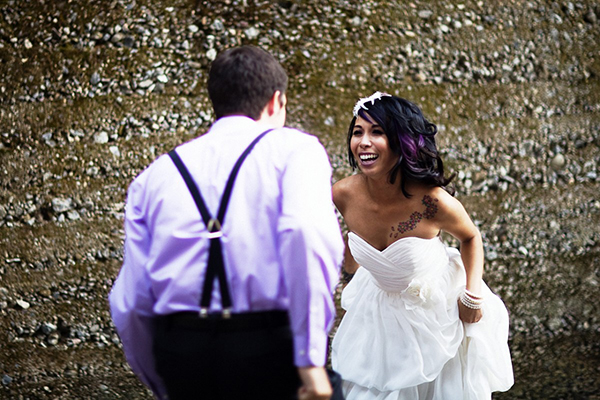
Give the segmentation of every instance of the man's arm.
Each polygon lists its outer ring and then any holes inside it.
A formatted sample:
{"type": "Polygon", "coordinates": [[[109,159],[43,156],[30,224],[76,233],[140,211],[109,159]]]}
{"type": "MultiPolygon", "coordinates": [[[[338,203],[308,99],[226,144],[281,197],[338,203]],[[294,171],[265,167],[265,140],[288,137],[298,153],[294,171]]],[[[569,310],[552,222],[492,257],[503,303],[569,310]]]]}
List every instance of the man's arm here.
{"type": "MultiPolygon", "coordinates": [[[[289,158],[281,180],[282,200],[279,227],[279,245],[280,259],[285,270],[286,285],[290,299],[290,307],[289,311],[294,340],[296,366],[302,368],[301,377],[312,376],[311,367],[323,367],[326,361],[328,332],[333,323],[335,315],[335,307],[332,294],[339,279],[339,267],[342,261],[344,245],[331,197],[331,168],[325,151],[315,138],[311,138],[310,142],[298,148],[289,158]]],[[[326,376],[323,371],[316,376],[326,376]]]]}
{"type": "Polygon", "coordinates": [[[166,390],[154,367],[154,358],[152,348],[154,326],[152,309],[154,304],[154,299],[145,267],[150,252],[150,236],[146,226],[143,206],[144,198],[144,188],[142,183],[145,175],[143,174],[131,184],[128,194],[127,205],[125,216],[125,241],[124,262],[117,279],[114,284],[109,297],[112,318],[121,339],[127,360],[133,370],[143,383],[151,389],[157,398],[161,399],[166,398],[166,390]]]}

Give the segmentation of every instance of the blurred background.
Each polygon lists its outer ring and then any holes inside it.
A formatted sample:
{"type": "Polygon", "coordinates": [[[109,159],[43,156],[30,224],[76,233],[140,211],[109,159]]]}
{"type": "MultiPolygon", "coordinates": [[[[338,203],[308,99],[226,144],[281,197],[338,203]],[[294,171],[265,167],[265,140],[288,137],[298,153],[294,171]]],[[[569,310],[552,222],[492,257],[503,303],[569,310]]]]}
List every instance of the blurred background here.
{"type": "Polygon", "coordinates": [[[288,125],[316,134],[329,152],[336,180],[352,173],[346,161],[345,137],[355,101],[381,89],[416,102],[439,128],[438,141],[447,169],[456,173],[457,194],[483,234],[486,256],[486,282],[502,297],[511,313],[510,344],[517,382],[508,393],[494,395],[494,399],[600,399],[600,3],[596,1],[422,1],[332,0],[284,1],[2,0],[0,13],[0,398],[29,399],[147,399],[152,398],[128,368],[108,312],[107,295],[122,263],[123,217],[126,190],[130,181],[157,156],[205,132],[214,118],[204,85],[210,63],[222,49],[241,44],[256,44],[277,56],[290,76],[288,125]]]}

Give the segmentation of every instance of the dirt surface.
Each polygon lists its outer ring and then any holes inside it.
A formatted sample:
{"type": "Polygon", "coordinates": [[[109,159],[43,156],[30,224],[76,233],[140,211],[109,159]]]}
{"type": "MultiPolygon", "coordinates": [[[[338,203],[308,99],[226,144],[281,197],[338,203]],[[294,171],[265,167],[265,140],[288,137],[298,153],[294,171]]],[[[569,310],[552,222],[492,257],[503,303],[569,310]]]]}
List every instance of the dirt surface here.
{"type": "Polygon", "coordinates": [[[107,295],[122,263],[123,215],[128,182],[158,155],[206,131],[213,118],[205,87],[207,68],[217,52],[237,44],[256,44],[276,54],[290,75],[288,124],[317,134],[329,152],[336,180],[351,173],[346,160],[344,140],[354,101],[381,89],[415,101],[439,128],[439,142],[447,168],[457,173],[457,194],[483,233],[486,255],[486,282],[502,297],[511,313],[510,343],[516,382],[510,392],[494,395],[494,399],[600,399],[600,65],[600,2],[508,1],[421,2],[351,1],[163,1],[129,0],[101,1],[0,1],[0,360],[0,399],[148,399],[152,397],[129,370],[108,312],[107,295]]]}

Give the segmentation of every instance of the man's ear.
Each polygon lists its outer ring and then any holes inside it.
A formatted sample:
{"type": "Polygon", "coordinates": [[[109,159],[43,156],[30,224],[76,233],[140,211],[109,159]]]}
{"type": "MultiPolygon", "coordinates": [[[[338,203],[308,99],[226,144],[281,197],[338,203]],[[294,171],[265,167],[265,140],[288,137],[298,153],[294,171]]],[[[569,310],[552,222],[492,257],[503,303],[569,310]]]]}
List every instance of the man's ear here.
{"type": "Polygon", "coordinates": [[[280,92],[282,91],[276,90],[273,95],[267,104],[267,112],[269,116],[275,115],[275,114],[279,113],[280,109],[285,107],[287,99],[286,99],[285,95],[280,92]]]}

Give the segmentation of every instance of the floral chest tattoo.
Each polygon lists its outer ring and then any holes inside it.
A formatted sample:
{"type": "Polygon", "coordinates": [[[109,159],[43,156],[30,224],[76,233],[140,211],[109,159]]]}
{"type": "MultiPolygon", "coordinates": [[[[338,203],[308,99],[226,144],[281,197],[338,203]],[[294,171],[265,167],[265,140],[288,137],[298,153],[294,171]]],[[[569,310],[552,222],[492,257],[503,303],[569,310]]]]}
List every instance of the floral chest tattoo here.
{"type": "Polygon", "coordinates": [[[407,221],[403,221],[398,223],[396,227],[392,226],[391,228],[391,232],[389,237],[397,238],[401,234],[415,229],[417,225],[423,218],[430,219],[434,217],[438,210],[438,204],[437,206],[438,199],[433,198],[426,194],[421,201],[426,208],[423,213],[416,211],[412,213],[407,221]]]}

